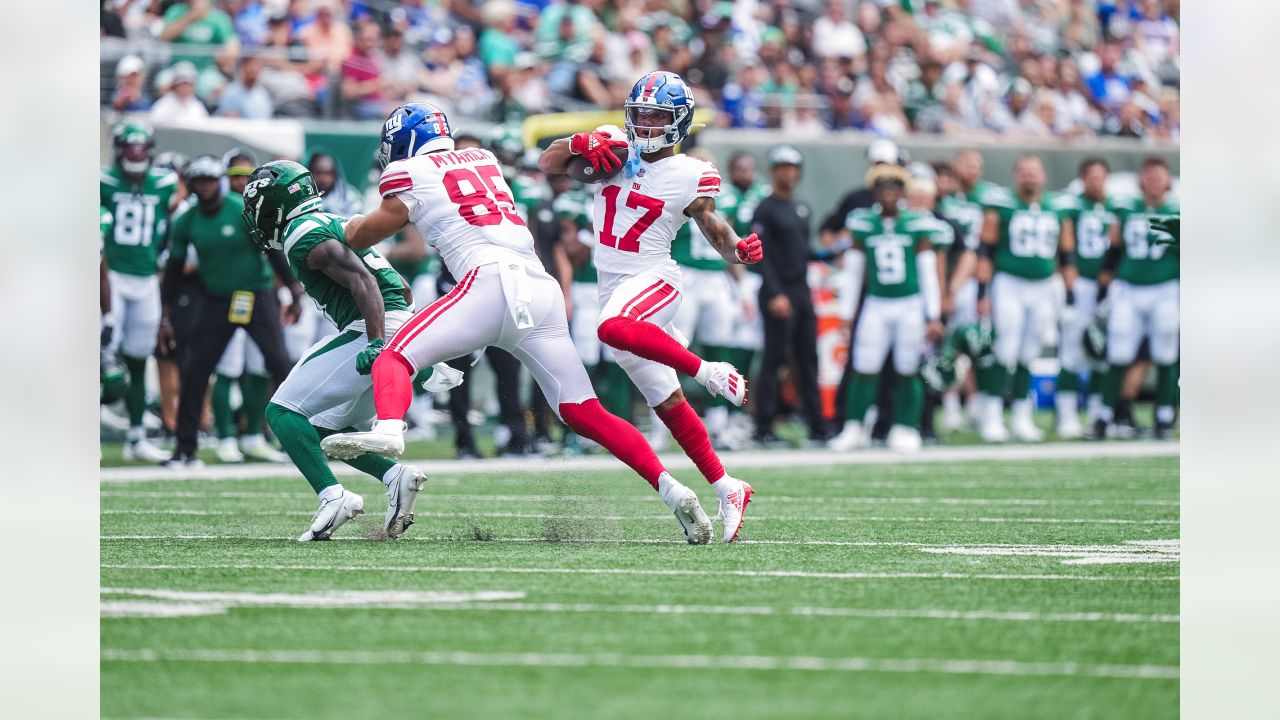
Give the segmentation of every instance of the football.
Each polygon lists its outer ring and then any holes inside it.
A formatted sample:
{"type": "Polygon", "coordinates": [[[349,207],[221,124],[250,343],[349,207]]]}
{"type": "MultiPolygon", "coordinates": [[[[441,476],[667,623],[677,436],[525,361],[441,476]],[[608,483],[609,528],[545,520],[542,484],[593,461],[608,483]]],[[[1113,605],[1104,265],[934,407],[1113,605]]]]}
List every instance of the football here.
{"type": "Polygon", "coordinates": [[[629,148],[624,146],[612,148],[613,154],[621,161],[617,170],[609,171],[597,171],[592,165],[589,160],[584,157],[577,155],[571,157],[567,166],[567,175],[580,182],[589,184],[603,182],[615,176],[622,168],[629,156],[629,148]]]}

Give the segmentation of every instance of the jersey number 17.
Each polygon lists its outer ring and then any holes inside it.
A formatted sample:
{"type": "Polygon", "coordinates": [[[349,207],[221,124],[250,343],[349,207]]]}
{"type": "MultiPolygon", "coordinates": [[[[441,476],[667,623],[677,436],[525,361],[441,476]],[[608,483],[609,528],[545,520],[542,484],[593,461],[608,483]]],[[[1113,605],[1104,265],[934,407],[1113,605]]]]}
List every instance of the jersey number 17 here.
{"type": "Polygon", "coordinates": [[[613,229],[617,200],[622,188],[617,185],[608,185],[600,191],[606,202],[603,224],[599,234],[600,244],[625,252],[638,253],[640,246],[639,238],[660,216],[665,205],[663,200],[632,191],[628,195],[625,201],[625,206],[631,209],[644,209],[644,214],[639,217],[634,224],[619,237],[613,235],[613,229]]]}

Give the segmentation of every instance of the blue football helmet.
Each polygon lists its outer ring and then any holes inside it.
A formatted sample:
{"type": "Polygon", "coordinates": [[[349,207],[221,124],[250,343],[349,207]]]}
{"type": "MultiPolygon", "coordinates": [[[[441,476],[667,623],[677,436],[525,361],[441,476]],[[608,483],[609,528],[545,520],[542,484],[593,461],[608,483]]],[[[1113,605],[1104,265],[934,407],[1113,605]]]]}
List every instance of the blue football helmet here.
{"type": "Polygon", "coordinates": [[[435,105],[425,103],[410,103],[398,107],[390,114],[383,126],[381,145],[376,157],[382,168],[393,162],[435,150],[454,150],[454,144],[450,125],[444,111],[435,105]]]}
{"type": "Polygon", "coordinates": [[[634,86],[625,105],[625,127],[630,144],[642,152],[653,152],[679,143],[687,137],[691,130],[695,103],[691,91],[679,75],[664,70],[645,74],[634,86]],[[652,129],[662,129],[661,134],[652,134],[652,129]],[[655,124],[655,118],[662,123],[655,124]]]}

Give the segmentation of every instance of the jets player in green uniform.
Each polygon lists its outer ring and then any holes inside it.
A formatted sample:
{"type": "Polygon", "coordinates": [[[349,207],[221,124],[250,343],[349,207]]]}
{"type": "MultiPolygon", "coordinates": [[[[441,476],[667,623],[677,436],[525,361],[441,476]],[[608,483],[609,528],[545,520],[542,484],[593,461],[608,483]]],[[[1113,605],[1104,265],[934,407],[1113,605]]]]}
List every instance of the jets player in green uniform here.
{"type": "Polygon", "coordinates": [[[146,407],[145,375],[147,358],[154,353],[161,316],[158,253],[165,240],[170,214],[182,199],[178,177],[174,172],[152,168],[154,145],[152,129],[148,125],[131,121],[116,126],[113,131],[114,162],[100,171],[100,205],[113,217],[111,232],[105,236],[103,249],[112,293],[112,311],[104,322],[112,336],[109,346],[123,361],[131,380],[124,399],[130,422],[123,458],[160,463],[169,459],[170,454],[146,441],[143,420],[146,407]]]}
{"type": "Polygon", "coordinates": [[[1104,391],[1104,420],[1112,423],[1110,435],[1120,429],[1133,427],[1129,403],[1119,401],[1120,384],[1130,365],[1136,360],[1139,347],[1144,338],[1149,340],[1151,358],[1157,369],[1156,407],[1156,436],[1168,437],[1173,427],[1178,384],[1179,340],[1179,293],[1180,261],[1177,245],[1156,241],[1150,230],[1150,217],[1180,214],[1178,203],[1169,198],[1172,177],[1167,163],[1161,158],[1153,157],[1145,160],[1138,179],[1142,197],[1115,206],[1121,225],[1120,237],[1111,247],[1104,259],[1103,270],[1116,273],[1108,293],[1111,305],[1108,321],[1108,359],[1111,365],[1104,391]]]}
{"type": "MultiPolygon", "coordinates": [[[[1067,294],[1067,302],[1062,316],[1059,350],[1060,369],[1055,400],[1057,416],[1056,434],[1062,439],[1075,439],[1083,434],[1077,407],[1081,374],[1090,367],[1084,346],[1085,331],[1095,318],[1099,292],[1098,277],[1105,252],[1119,237],[1119,224],[1110,199],[1105,192],[1110,167],[1101,157],[1090,157],[1081,162],[1079,174],[1083,187],[1067,214],[1071,219],[1075,237],[1077,276],[1072,291],[1067,294]]],[[[1090,421],[1096,420],[1102,408],[1101,394],[1102,378],[1099,373],[1090,372],[1088,391],[1090,421]]]]}
{"type": "Polygon", "coordinates": [[[1032,442],[1042,440],[1042,432],[1033,424],[1033,402],[1029,395],[1031,378],[1028,364],[1041,355],[1046,332],[1054,321],[1057,301],[1053,277],[1061,258],[1064,284],[1070,293],[1075,279],[1075,249],[1070,215],[1071,199],[1045,193],[1046,172],[1039,155],[1023,154],[1014,163],[1015,193],[994,193],[986,199],[978,268],[980,287],[980,314],[992,316],[996,335],[995,350],[998,362],[983,404],[980,434],[987,442],[1001,442],[1009,439],[1003,418],[1003,391],[1009,375],[1013,375],[1013,408],[1011,429],[1015,439],[1032,442]],[[990,298],[984,295],[989,282],[990,298]]]}
{"type": "MultiPolygon", "coordinates": [[[[977,149],[968,148],[958,151],[951,166],[959,185],[958,191],[939,198],[938,213],[960,225],[964,233],[962,239],[966,248],[975,252],[979,250],[984,219],[984,210],[995,198],[1008,194],[1007,189],[995,183],[982,179],[984,163],[981,153],[977,149]]],[[[971,322],[976,319],[977,281],[968,280],[953,297],[954,305],[949,321],[953,327],[971,322]]]]}
{"type": "MultiPolygon", "coordinates": [[[[395,332],[413,313],[411,292],[386,260],[372,247],[355,253],[345,244],[344,219],[321,211],[321,198],[307,169],[291,161],[274,161],[256,169],[244,191],[244,220],[256,244],[265,249],[281,249],[307,294],[339,331],[310,347],[277,390],[266,409],[268,422],[287,453],[319,496],[320,506],[300,541],[327,540],[338,527],[363,511],[363,497],[343,488],[329,468],[320,447],[321,436],[354,428],[368,428],[375,415],[372,382],[367,376],[388,332],[395,332]]],[[[381,481],[386,487],[388,504],[383,527],[389,537],[399,537],[413,521],[413,507],[426,476],[417,468],[366,454],[346,462],[381,481]]],[[[433,376],[437,385],[456,384],[461,374],[438,365],[433,376]]]]}
{"type": "MultiPolygon", "coordinates": [[[[941,230],[933,216],[900,208],[908,175],[904,167],[881,163],[868,170],[867,185],[871,187],[876,203],[872,208],[855,210],[848,216],[847,227],[852,236],[853,248],[844,258],[849,280],[848,304],[856,305],[865,274],[866,294],[853,341],[852,356],[853,371],[848,392],[845,424],[840,434],[829,442],[832,449],[846,451],[869,444],[869,433],[864,426],[864,416],[877,395],[879,369],[892,346],[894,367],[899,376],[894,399],[894,420],[887,440],[891,450],[918,451],[922,443],[919,428],[922,414],[923,388],[918,372],[926,338],[935,343],[942,335],[939,280],[933,239],[941,230]]],[[[848,316],[857,308],[849,307],[848,316]]]]}

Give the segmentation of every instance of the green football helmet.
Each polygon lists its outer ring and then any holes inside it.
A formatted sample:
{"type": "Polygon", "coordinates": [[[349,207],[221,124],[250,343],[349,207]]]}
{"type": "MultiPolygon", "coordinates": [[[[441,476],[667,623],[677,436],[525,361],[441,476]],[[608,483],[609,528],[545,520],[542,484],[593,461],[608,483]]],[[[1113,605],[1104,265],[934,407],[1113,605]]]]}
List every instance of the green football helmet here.
{"type": "Polygon", "coordinates": [[[104,350],[100,356],[100,403],[105,404],[111,404],[123,398],[128,388],[129,378],[126,368],[120,363],[114,353],[104,350]]]}
{"type": "Polygon", "coordinates": [[[282,232],[294,220],[303,215],[321,210],[322,200],[309,171],[301,164],[291,161],[273,161],[258,167],[250,177],[243,193],[245,204],[242,218],[254,243],[263,250],[282,249],[282,232]]]}
{"type": "Polygon", "coordinates": [[[132,175],[142,175],[150,168],[155,150],[154,133],[150,125],[137,121],[127,121],[116,125],[113,130],[113,143],[115,162],[125,173],[132,175]]]}

